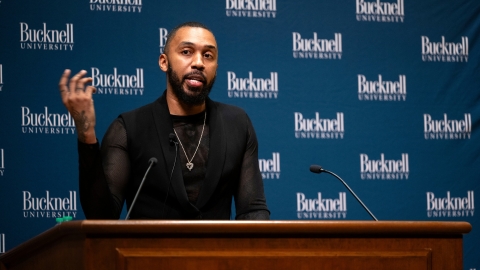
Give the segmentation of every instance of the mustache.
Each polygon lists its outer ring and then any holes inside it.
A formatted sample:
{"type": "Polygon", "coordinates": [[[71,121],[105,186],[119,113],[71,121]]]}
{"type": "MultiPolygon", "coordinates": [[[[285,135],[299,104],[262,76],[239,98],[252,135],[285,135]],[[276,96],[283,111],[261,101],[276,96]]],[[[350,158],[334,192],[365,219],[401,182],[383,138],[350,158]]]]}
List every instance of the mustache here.
{"type": "Polygon", "coordinates": [[[182,79],[184,81],[190,77],[196,77],[200,76],[202,78],[203,82],[206,82],[207,80],[206,76],[200,71],[196,70],[193,71],[184,75],[182,79]]]}

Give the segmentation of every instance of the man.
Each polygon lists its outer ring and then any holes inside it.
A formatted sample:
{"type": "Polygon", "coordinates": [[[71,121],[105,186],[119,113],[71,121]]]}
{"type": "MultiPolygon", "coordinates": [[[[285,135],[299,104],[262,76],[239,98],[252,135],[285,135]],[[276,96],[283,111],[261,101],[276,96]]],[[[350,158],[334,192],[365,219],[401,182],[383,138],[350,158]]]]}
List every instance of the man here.
{"type": "Polygon", "coordinates": [[[66,70],[60,80],[59,87],[63,102],[74,119],[77,127],[80,174],[80,200],[86,217],[96,219],[118,219],[124,202],[130,207],[152,157],[158,159],[157,165],[152,168],[131,211],[131,218],[140,219],[230,219],[232,195],[235,200],[236,219],[269,219],[269,213],[264,195],[262,178],[258,166],[257,140],[252,124],[244,111],[236,107],[212,101],[207,97],[215,81],[218,64],[218,49],[214,35],[207,27],[199,23],[191,22],[179,25],[169,33],[164,52],[159,58],[159,68],[167,74],[167,89],[159,99],[133,111],[121,114],[111,125],[105,135],[100,148],[95,135],[95,115],[92,95],[96,88],[87,85],[93,79],[85,77],[87,71],[81,71],[69,80],[70,71],[66,70]]]}

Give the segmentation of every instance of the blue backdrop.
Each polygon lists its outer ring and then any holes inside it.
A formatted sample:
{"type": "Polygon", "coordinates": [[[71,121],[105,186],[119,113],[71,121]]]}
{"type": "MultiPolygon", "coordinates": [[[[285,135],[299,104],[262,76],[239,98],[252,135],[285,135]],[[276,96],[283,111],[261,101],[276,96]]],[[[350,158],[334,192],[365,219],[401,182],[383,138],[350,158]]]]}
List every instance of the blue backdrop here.
{"type": "Polygon", "coordinates": [[[97,115],[97,135],[101,138],[111,121],[121,113],[152,101],[165,90],[165,74],[157,67],[158,56],[163,50],[166,35],[171,28],[180,23],[193,20],[205,23],[215,34],[219,48],[219,64],[217,80],[211,95],[212,99],[240,106],[248,112],[256,129],[259,142],[259,159],[272,220],[370,220],[369,216],[339,182],[329,175],[314,175],[308,169],[311,164],[319,164],[344,178],[380,220],[425,220],[468,221],[474,228],[464,239],[464,269],[480,269],[478,219],[475,213],[475,195],[479,193],[480,161],[480,2],[469,0],[448,1],[444,0],[313,1],[269,0],[181,1],[103,0],[49,1],[1,0],[0,8],[0,254],[53,226],[57,216],[72,215],[75,220],[85,219],[79,202],[76,139],[73,122],[61,102],[57,87],[59,77],[66,67],[75,73],[84,68],[93,78],[99,93],[94,96],[97,115]]]}

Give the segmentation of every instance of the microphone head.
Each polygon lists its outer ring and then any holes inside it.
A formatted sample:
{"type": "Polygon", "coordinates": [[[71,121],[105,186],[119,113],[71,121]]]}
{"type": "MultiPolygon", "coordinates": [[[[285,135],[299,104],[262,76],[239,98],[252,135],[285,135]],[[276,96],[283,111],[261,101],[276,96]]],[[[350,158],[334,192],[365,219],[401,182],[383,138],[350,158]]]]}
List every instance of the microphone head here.
{"type": "Polygon", "coordinates": [[[311,172],[319,174],[324,171],[322,167],[319,165],[312,165],[311,164],[310,169],[311,172]]]}
{"type": "Polygon", "coordinates": [[[156,163],[159,161],[154,157],[153,157],[149,159],[149,163],[153,163],[153,166],[157,164],[156,163]]]}
{"type": "Polygon", "coordinates": [[[169,139],[170,145],[173,145],[177,143],[177,138],[175,134],[174,133],[170,133],[169,135],[169,139]]]}

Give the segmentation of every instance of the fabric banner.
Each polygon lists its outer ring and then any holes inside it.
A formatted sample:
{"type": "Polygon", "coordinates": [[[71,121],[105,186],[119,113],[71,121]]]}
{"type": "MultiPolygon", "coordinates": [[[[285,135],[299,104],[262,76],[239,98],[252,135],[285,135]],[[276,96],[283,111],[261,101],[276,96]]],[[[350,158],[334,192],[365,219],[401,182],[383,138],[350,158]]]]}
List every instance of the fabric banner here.
{"type": "Polygon", "coordinates": [[[468,221],[474,229],[464,237],[464,269],[479,269],[480,220],[475,212],[475,198],[480,189],[480,2],[467,0],[452,1],[438,0],[411,1],[407,0],[304,1],[276,0],[175,1],[107,0],[48,1],[2,0],[0,6],[0,254],[55,225],[55,218],[70,215],[75,220],[85,219],[79,202],[78,181],[77,136],[73,120],[61,102],[57,84],[64,69],[69,68],[74,73],[85,69],[98,90],[94,96],[97,116],[97,135],[100,140],[110,123],[121,113],[151,102],[161,95],[166,85],[166,75],[158,68],[158,56],[163,52],[167,34],[174,26],[187,21],[200,21],[214,32],[219,48],[219,63],[216,82],[210,97],[214,100],[239,106],[247,111],[255,128],[259,143],[259,163],[263,178],[268,206],[273,220],[370,220],[370,216],[339,181],[327,174],[313,175],[309,170],[310,164],[317,164],[341,176],[380,220],[445,221],[468,221]]]}

